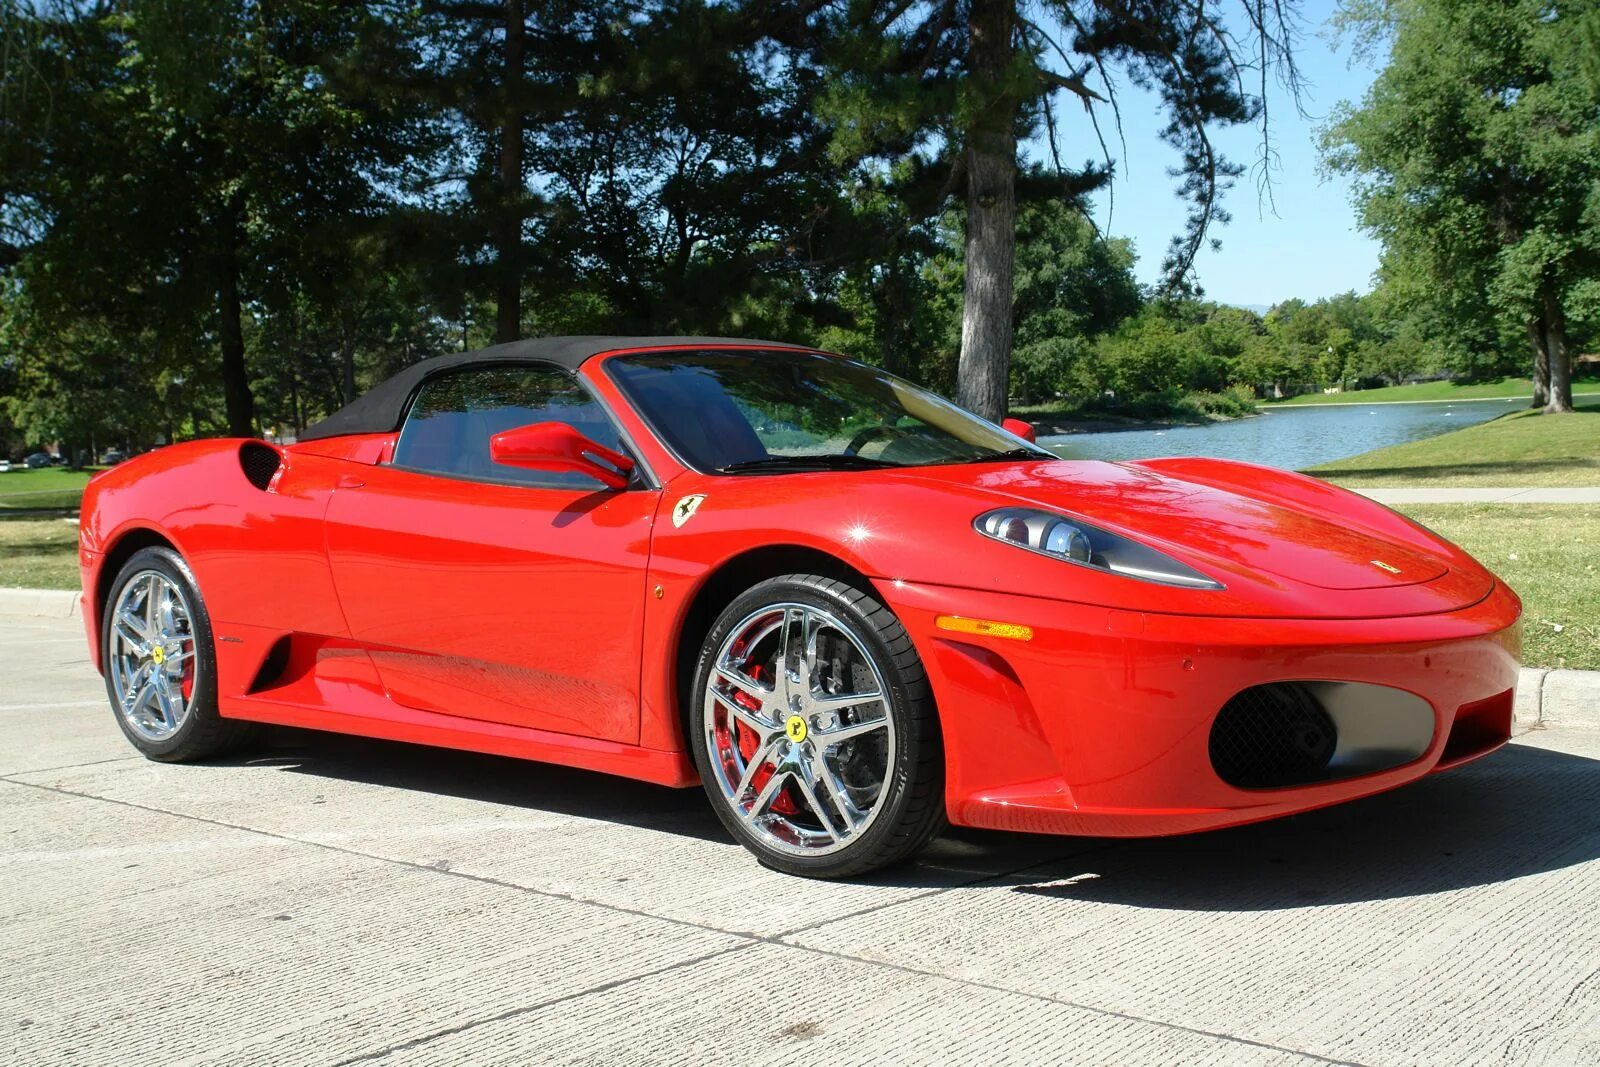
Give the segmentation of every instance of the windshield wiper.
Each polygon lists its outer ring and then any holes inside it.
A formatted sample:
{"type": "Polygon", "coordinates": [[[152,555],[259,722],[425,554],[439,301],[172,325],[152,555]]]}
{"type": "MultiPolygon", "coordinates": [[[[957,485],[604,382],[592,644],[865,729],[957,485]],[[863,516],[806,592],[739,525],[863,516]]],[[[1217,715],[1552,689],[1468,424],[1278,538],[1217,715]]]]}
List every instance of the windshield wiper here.
{"type": "Polygon", "coordinates": [[[729,474],[791,471],[789,472],[896,468],[902,464],[853,455],[837,454],[818,455],[771,456],[759,459],[738,461],[716,468],[717,473],[729,474]]]}
{"type": "Polygon", "coordinates": [[[940,461],[938,465],[951,465],[1025,459],[1059,459],[1056,455],[1040,449],[1019,447],[998,452],[968,457],[964,457],[940,461]]]}

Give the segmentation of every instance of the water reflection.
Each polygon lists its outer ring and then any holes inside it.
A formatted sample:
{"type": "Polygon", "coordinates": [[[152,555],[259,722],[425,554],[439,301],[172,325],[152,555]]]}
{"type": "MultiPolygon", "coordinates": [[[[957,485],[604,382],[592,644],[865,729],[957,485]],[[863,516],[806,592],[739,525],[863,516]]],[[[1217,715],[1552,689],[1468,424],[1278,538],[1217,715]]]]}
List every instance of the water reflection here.
{"type": "Polygon", "coordinates": [[[1040,443],[1063,457],[1078,459],[1133,459],[1163,456],[1212,456],[1260,463],[1297,470],[1390,445],[1433,436],[1522,409],[1529,402],[1524,398],[1497,400],[1289,408],[1274,409],[1257,417],[1203,426],[1080,434],[1041,438],[1040,443]]]}

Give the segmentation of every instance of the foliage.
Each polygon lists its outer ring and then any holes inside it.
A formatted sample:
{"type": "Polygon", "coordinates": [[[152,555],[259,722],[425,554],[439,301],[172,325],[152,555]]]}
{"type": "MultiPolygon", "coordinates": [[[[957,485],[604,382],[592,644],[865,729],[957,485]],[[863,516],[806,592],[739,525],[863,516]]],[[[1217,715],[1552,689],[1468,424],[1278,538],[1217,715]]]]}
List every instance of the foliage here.
{"type": "Polygon", "coordinates": [[[8,119],[0,133],[0,227],[26,296],[10,303],[12,313],[32,315],[33,352],[52,349],[94,374],[116,367],[159,379],[168,406],[194,409],[219,385],[232,433],[251,433],[255,422],[244,334],[248,314],[278,312],[291,322],[331,326],[364,300],[375,227],[429,144],[427,123],[410,99],[372,90],[356,71],[417,61],[404,36],[405,11],[382,3],[337,5],[298,0],[259,5],[249,0],[134,0],[42,9],[5,0],[9,58],[0,91],[8,119]],[[93,356],[97,344],[135,357],[93,356]]]}
{"type": "Polygon", "coordinates": [[[1019,215],[1014,297],[1015,345],[1011,378],[1013,394],[1026,400],[1052,394],[1074,380],[1075,370],[1091,358],[1092,342],[1138,309],[1142,298],[1133,277],[1134,253],[1127,240],[1101,238],[1080,212],[1065,204],[1053,201],[1027,207],[1019,215]]]}
{"type": "Polygon", "coordinates": [[[1536,383],[1549,386],[1551,410],[1571,409],[1568,366],[1571,347],[1595,336],[1593,282],[1600,269],[1600,107],[1583,34],[1593,28],[1593,14],[1539,0],[1374,0],[1349,10],[1348,23],[1367,37],[1389,42],[1389,62],[1359,107],[1341,109],[1323,135],[1329,166],[1356,176],[1362,224],[1384,242],[1383,276],[1398,300],[1418,311],[1421,329],[1458,352],[1497,347],[1513,335],[1531,344],[1536,383]]]}
{"type": "MultiPolygon", "coordinates": [[[[1498,244],[1452,212],[1374,169],[1352,139],[1329,138],[1375,189],[1372,220],[1394,228],[1376,293],[1280,303],[1265,315],[1203,301],[1192,278],[1145,293],[1134,283],[1132,246],[1093,229],[1082,198],[1106,178],[1109,157],[1051,140],[1061,101],[1104,107],[1126,82],[1160,93],[1182,163],[1177,183],[1196,213],[1168,263],[1180,277],[1234,169],[1209,149],[1211,128],[1258,118],[1264,92],[1239,80],[1206,9],[1067,2],[781,4],[766,0],[427,0],[364,0],[0,0],[0,446],[15,456],[49,441],[74,454],[224,432],[295,432],[413,360],[510,336],[574,332],[682,332],[769,336],[839,350],[954,394],[971,280],[994,273],[992,255],[969,272],[973,223],[970,134],[1045,135],[1048,164],[1013,163],[1015,253],[1005,317],[1014,326],[1000,392],[1057,408],[1187,417],[1247,412],[1245,397],[1362,388],[1445,372],[1495,376],[1526,363],[1525,312],[1554,278],[1574,348],[1595,339],[1600,277],[1589,246],[1600,208],[1555,193],[1590,182],[1600,81],[1586,47],[1600,21],[1559,33],[1562,14],[1517,0],[1454,45],[1438,36],[1491,0],[1368,0],[1350,17],[1372,37],[1395,41],[1395,62],[1373,99],[1336,129],[1397,151],[1404,139],[1382,123],[1423,102],[1417,163],[1444,167],[1449,150],[1508,158],[1528,215],[1516,241],[1498,244]],[[1497,89],[1478,104],[1417,57],[1444,48],[1440,69],[1481,88],[1510,69],[1483,45],[1504,40],[1528,74],[1526,89],[1497,89]],[[974,20],[1011,15],[1010,60],[978,77],[974,20]]],[[[1271,67],[1288,61],[1287,9],[1249,5],[1246,23],[1271,67]]],[[[1484,169],[1465,157],[1448,179],[1484,169]]]]}

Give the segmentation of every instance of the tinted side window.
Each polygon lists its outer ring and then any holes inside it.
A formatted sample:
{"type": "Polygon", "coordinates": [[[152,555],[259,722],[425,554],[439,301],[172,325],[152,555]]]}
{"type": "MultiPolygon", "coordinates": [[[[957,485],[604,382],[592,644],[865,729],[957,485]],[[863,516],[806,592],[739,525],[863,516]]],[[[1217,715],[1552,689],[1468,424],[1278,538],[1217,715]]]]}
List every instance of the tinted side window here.
{"type": "Polygon", "coordinates": [[[547,421],[564,422],[608,449],[621,450],[618,434],[602,408],[570,374],[549,367],[493,367],[453,372],[425,382],[409,410],[396,445],[393,465],[476,480],[589,490],[600,483],[582,474],[526,470],[493,463],[488,450],[492,435],[518,426],[547,421]]]}

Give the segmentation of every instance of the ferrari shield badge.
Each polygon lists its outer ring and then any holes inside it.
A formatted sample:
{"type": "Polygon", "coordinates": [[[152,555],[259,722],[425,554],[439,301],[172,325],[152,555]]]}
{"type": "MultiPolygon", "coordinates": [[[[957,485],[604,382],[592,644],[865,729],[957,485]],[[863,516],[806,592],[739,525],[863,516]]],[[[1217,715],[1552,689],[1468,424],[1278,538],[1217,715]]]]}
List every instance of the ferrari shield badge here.
{"type": "Polygon", "coordinates": [[[673,508],[672,519],[674,527],[682,527],[695,513],[705,498],[705,495],[696,494],[681,498],[673,508]]]}

